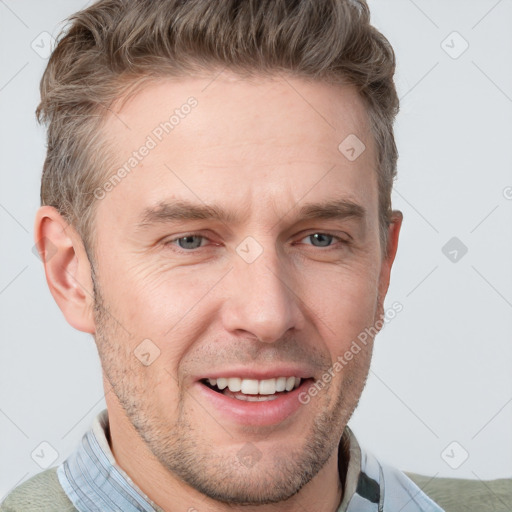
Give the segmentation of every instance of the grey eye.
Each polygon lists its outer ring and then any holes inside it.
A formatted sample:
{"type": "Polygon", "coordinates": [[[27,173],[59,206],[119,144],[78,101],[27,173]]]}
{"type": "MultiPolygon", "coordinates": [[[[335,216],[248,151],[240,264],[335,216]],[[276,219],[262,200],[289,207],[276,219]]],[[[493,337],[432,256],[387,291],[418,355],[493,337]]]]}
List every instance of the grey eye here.
{"type": "Polygon", "coordinates": [[[329,246],[332,242],[334,237],[331,235],[326,234],[322,233],[317,233],[310,235],[305,238],[310,238],[312,242],[312,245],[319,247],[325,247],[329,246]]]}
{"type": "Polygon", "coordinates": [[[176,240],[180,248],[185,249],[194,249],[199,248],[202,244],[204,237],[197,235],[191,235],[183,237],[182,237],[176,240]]]}

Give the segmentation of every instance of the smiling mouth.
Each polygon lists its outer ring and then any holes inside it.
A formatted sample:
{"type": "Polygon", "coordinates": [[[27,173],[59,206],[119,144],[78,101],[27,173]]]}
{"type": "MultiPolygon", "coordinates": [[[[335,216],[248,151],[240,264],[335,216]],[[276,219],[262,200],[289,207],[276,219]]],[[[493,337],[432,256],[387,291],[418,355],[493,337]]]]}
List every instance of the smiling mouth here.
{"type": "Polygon", "coordinates": [[[229,378],[203,379],[199,382],[216,392],[228,397],[243,401],[269,401],[274,400],[296,389],[306,381],[312,380],[293,377],[280,377],[262,380],[250,379],[244,379],[236,377],[229,378]]]}

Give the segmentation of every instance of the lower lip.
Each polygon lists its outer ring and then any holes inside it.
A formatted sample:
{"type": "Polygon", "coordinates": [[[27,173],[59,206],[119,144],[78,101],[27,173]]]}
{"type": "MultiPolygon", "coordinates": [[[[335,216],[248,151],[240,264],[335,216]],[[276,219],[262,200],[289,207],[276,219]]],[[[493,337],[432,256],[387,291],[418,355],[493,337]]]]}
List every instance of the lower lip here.
{"type": "Polygon", "coordinates": [[[202,396],[210,404],[221,414],[222,418],[227,418],[239,424],[259,426],[274,425],[280,423],[293,414],[303,405],[299,400],[299,395],[310,383],[311,378],[302,381],[298,388],[279,396],[273,400],[254,402],[240,400],[226,396],[221,393],[215,391],[200,382],[196,383],[202,396]]]}

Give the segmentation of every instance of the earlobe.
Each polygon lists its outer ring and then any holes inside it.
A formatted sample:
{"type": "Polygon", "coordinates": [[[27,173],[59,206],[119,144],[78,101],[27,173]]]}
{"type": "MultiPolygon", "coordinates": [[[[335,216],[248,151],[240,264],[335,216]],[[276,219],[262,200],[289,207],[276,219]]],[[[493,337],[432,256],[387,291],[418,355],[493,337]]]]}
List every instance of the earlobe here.
{"type": "Polygon", "coordinates": [[[46,278],[50,291],[69,324],[82,332],[95,333],[94,317],[93,313],[94,299],[90,264],[82,241],[76,230],[64,218],[56,209],[50,206],[43,206],[37,211],[34,229],[34,236],[39,253],[44,266],[46,278]]]}

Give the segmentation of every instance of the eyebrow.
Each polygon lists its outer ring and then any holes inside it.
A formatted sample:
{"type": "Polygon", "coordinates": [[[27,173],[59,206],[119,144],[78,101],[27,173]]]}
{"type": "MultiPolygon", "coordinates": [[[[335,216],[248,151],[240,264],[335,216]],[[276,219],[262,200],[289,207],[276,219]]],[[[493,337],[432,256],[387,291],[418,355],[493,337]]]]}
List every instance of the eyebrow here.
{"type": "Polygon", "coordinates": [[[156,206],[145,208],[137,227],[143,228],[153,224],[166,223],[176,221],[207,220],[217,220],[226,223],[235,223],[239,219],[236,212],[229,212],[222,207],[213,205],[200,204],[182,200],[177,200],[170,202],[159,202],[156,206]]]}
{"type": "Polygon", "coordinates": [[[305,205],[300,208],[298,216],[299,219],[334,219],[343,220],[349,218],[353,218],[361,221],[366,215],[366,209],[362,206],[350,200],[344,199],[339,200],[333,200],[322,203],[310,203],[305,205]]]}
{"type": "MultiPolygon", "coordinates": [[[[247,209],[239,214],[235,211],[229,211],[218,205],[200,204],[182,200],[177,200],[170,202],[160,202],[156,206],[145,208],[137,225],[138,230],[156,224],[184,221],[201,220],[214,220],[229,224],[241,223],[247,216],[247,209]]],[[[319,203],[308,203],[300,207],[295,220],[343,220],[351,218],[361,221],[366,215],[366,208],[348,199],[337,199],[319,203]]]]}

